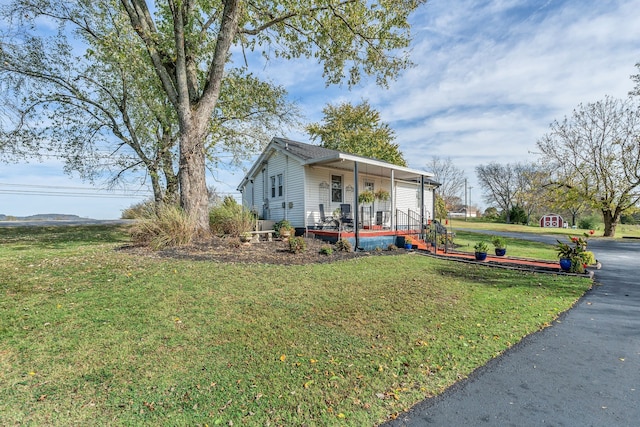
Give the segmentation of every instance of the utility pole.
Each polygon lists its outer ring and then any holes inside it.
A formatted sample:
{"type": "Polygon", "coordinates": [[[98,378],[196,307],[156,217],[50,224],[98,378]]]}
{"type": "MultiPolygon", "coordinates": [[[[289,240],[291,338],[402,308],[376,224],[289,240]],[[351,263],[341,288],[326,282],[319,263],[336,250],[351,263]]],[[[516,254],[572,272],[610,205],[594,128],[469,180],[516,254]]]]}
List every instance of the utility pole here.
{"type": "Polygon", "coordinates": [[[469,206],[472,205],[471,196],[471,190],[475,187],[469,186],[468,189],[468,202],[469,206]]]}
{"type": "Polygon", "coordinates": [[[465,221],[467,221],[468,212],[467,193],[467,179],[466,177],[464,181],[465,185],[465,208],[464,206],[465,212],[465,221]]]}

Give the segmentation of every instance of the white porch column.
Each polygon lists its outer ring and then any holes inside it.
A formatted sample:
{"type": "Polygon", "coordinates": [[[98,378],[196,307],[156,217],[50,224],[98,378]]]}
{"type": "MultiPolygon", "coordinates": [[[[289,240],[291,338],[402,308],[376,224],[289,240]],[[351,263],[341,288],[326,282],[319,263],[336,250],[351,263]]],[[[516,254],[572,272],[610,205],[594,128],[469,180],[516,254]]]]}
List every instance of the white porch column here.
{"type": "Polygon", "coordinates": [[[392,231],[395,227],[396,219],[395,215],[396,211],[395,206],[396,208],[395,193],[395,173],[394,169],[391,169],[391,175],[390,173],[391,181],[391,189],[390,187],[391,192],[390,193],[391,200],[390,227],[392,231]]]}

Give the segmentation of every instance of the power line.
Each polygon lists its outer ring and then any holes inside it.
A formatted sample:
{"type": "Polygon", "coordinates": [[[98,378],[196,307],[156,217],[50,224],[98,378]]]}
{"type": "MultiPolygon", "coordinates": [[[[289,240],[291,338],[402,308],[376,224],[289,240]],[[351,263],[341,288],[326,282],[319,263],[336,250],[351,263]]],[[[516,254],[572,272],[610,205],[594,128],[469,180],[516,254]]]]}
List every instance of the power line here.
{"type": "MultiPolygon", "coordinates": [[[[82,187],[74,186],[53,186],[49,185],[29,184],[0,183],[0,186],[16,187],[29,188],[43,188],[59,190],[69,190],[92,191],[111,191],[111,190],[103,188],[82,187]]],[[[132,193],[125,193],[128,194],[143,193],[147,194],[150,192],[147,190],[133,190],[132,193]]]]}
{"type": "Polygon", "coordinates": [[[122,192],[115,192],[101,188],[92,188],[72,186],[60,186],[46,185],[24,184],[0,183],[0,194],[18,196],[44,196],[67,197],[81,197],[113,199],[133,198],[137,199],[150,197],[151,193],[147,190],[137,190],[122,192]]]}
{"type": "Polygon", "coordinates": [[[81,197],[102,198],[106,199],[113,198],[117,199],[132,198],[146,198],[151,195],[137,194],[117,194],[115,193],[111,194],[83,193],[61,192],[27,191],[29,190],[4,190],[0,189],[0,194],[20,196],[45,196],[68,197],[81,197]]]}

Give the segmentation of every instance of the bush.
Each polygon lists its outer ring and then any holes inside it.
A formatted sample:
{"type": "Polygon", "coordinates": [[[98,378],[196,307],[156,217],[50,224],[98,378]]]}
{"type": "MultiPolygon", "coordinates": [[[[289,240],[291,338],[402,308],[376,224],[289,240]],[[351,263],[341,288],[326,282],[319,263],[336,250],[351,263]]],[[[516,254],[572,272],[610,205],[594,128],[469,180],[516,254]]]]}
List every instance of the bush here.
{"type": "Polygon", "coordinates": [[[527,221],[528,221],[527,215],[525,211],[521,206],[517,205],[513,206],[510,212],[510,220],[512,224],[520,224],[527,225],[527,221]]]}
{"type": "Polygon", "coordinates": [[[156,211],[150,212],[133,225],[131,229],[131,236],[134,243],[149,246],[154,250],[185,245],[191,243],[196,235],[196,230],[195,221],[188,215],[178,205],[162,205],[156,211]]]}
{"type": "Polygon", "coordinates": [[[595,254],[591,251],[583,251],[581,255],[583,262],[588,265],[592,265],[596,264],[597,260],[596,261],[595,254]]]}
{"type": "Polygon", "coordinates": [[[578,228],[583,229],[589,230],[595,228],[596,222],[595,218],[591,217],[586,217],[580,219],[577,224],[578,228]]]}
{"type": "Polygon", "coordinates": [[[243,233],[252,231],[256,221],[255,215],[251,212],[245,209],[231,197],[227,196],[221,204],[211,209],[209,213],[209,221],[212,232],[217,235],[225,235],[238,236],[243,233]]]}
{"type": "Polygon", "coordinates": [[[352,250],[352,247],[348,240],[344,239],[341,239],[336,242],[335,247],[336,245],[336,250],[340,251],[349,252],[352,250]]]}
{"type": "Polygon", "coordinates": [[[387,246],[387,250],[390,251],[397,251],[398,249],[398,247],[394,244],[390,244],[387,246]]]}
{"type": "Polygon", "coordinates": [[[333,254],[333,249],[331,246],[325,245],[320,248],[320,253],[328,256],[333,254]]]}
{"type": "Polygon", "coordinates": [[[297,253],[304,252],[306,249],[306,242],[303,237],[292,237],[290,238],[289,239],[289,251],[292,253],[297,253]]]}

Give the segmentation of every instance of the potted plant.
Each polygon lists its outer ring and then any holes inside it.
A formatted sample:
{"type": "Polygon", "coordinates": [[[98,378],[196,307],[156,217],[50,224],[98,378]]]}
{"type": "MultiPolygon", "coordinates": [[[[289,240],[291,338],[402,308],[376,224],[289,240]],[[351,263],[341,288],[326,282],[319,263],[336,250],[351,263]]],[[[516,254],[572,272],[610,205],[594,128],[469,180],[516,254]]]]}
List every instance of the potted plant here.
{"type": "Polygon", "coordinates": [[[413,246],[413,239],[409,236],[405,236],[404,239],[404,248],[407,250],[411,250],[413,246]]]}
{"type": "Polygon", "coordinates": [[[284,219],[274,224],[274,229],[279,237],[287,239],[292,233],[294,229],[291,225],[288,220],[284,219]]]}
{"type": "Polygon", "coordinates": [[[475,259],[479,261],[483,261],[485,260],[487,256],[488,246],[486,242],[482,241],[480,241],[474,245],[475,254],[475,259]]]}
{"type": "Polygon", "coordinates": [[[358,197],[358,202],[361,204],[371,204],[375,201],[375,196],[373,192],[369,190],[364,190],[366,191],[361,192],[358,197]]]}
{"type": "Polygon", "coordinates": [[[387,201],[390,199],[390,193],[387,191],[383,189],[380,189],[375,192],[375,199],[386,202],[387,201]]]}
{"type": "Polygon", "coordinates": [[[493,244],[495,251],[495,255],[498,256],[505,256],[506,252],[506,239],[500,236],[492,236],[491,239],[491,243],[493,244]]]}
{"type": "Polygon", "coordinates": [[[279,236],[284,239],[288,239],[290,237],[295,233],[295,229],[293,227],[289,226],[284,226],[279,228],[279,236]]]}
{"type": "Polygon", "coordinates": [[[564,243],[557,240],[556,251],[560,260],[560,267],[563,271],[580,274],[584,273],[586,265],[594,258],[586,249],[587,245],[587,240],[580,237],[569,236],[570,244],[564,243]]]}

